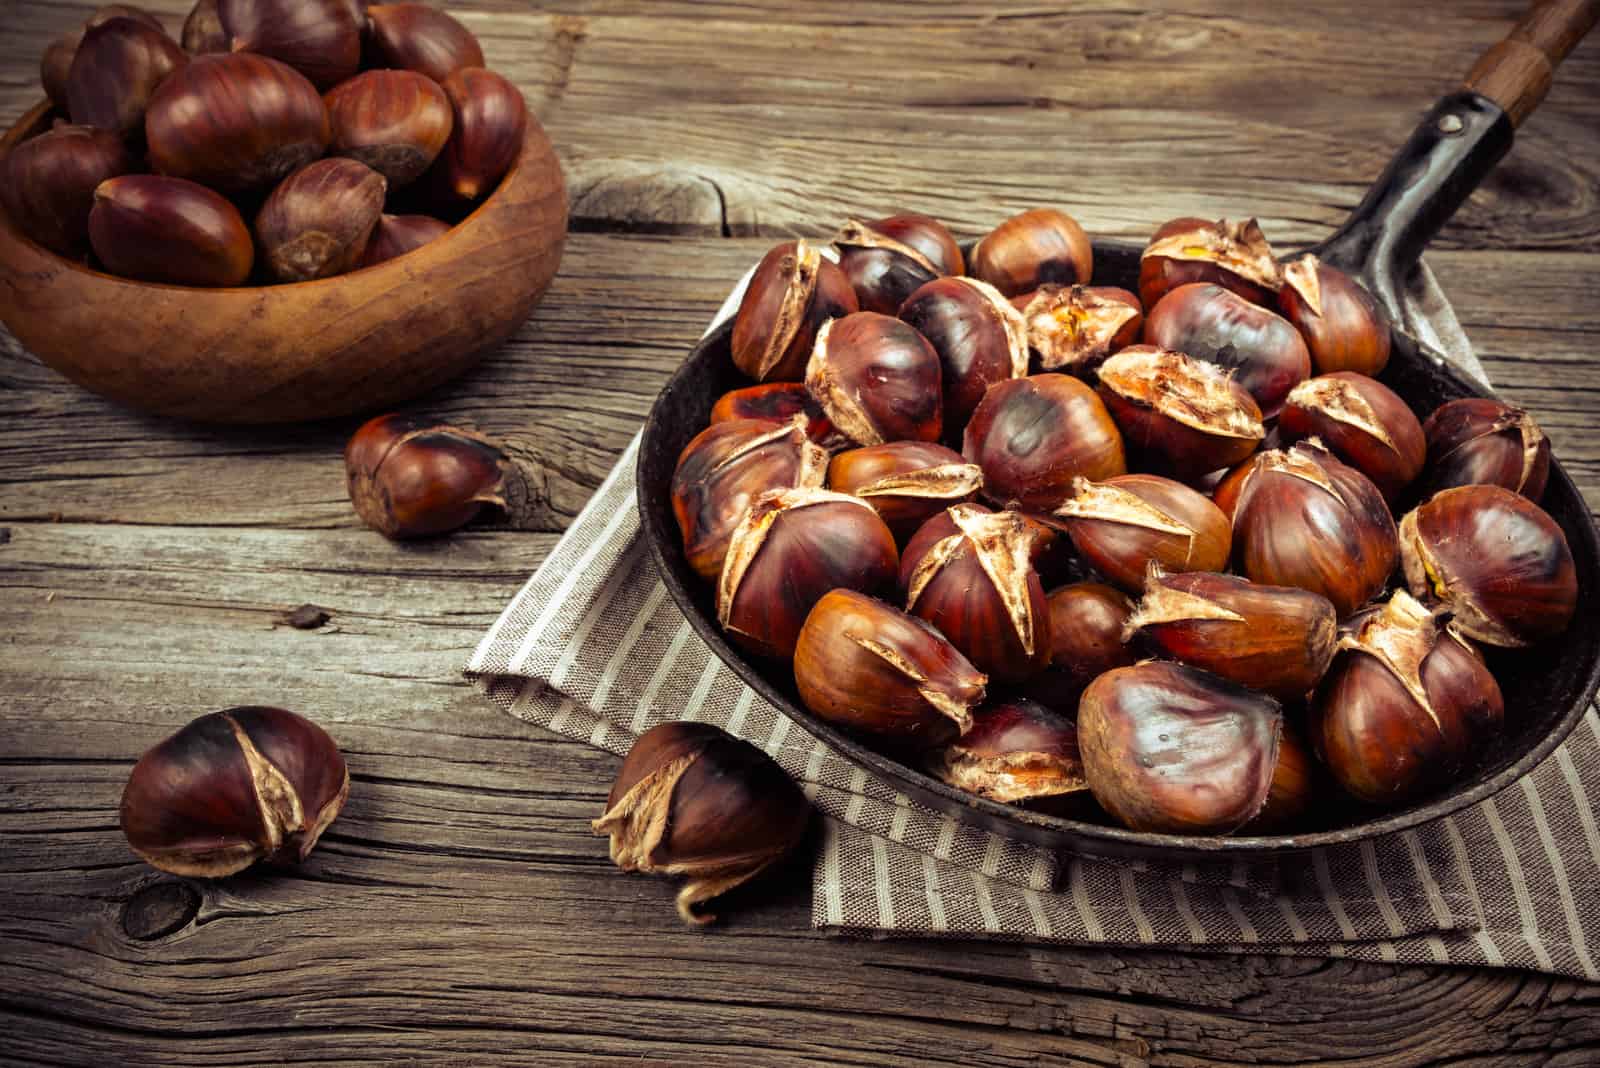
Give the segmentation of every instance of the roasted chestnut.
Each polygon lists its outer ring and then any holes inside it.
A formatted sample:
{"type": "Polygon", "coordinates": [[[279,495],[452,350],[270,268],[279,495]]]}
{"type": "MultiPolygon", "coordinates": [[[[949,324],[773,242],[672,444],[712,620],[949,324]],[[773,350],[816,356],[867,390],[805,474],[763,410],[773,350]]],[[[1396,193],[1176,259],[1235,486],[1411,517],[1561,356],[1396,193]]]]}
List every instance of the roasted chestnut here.
{"type": "Polygon", "coordinates": [[[939,356],[942,371],[945,437],[956,442],[990,384],[1027,375],[1028,368],[1028,346],[1022,317],[993,286],[973,278],[953,276],[935,279],[913,292],[899,309],[899,318],[921,333],[939,356]]]}
{"type": "Polygon", "coordinates": [[[828,488],[861,497],[874,507],[900,542],[911,536],[927,520],[950,505],[970,501],[982,485],[982,470],[947,447],[927,442],[901,441],[854,449],[836,454],[829,463],[828,488]]]}
{"type": "Polygon", "coordinates": [[[293,712],[270,707],[238,707],[201,716],[143,754],[133,769],[120,803],[121,828],[134,852],[160,870],[185,877],[220,878],[243,870],[260,860],[281,863],[304,861],[341,810],[349,791],[349,771],[335,742],[322,728],[293,712]]]}
{"type": "Polygon", "coordinates": [[[407,254],[451,230],[449,223],[424,215],[398,215],[382,214],[374,228],[358,263],[359,268],[369,267],[407,254]]]}
{"type": "Polygon", "coordinates": [[[1002,381],[990,387],[969,422],[964,437],[963,455],[983,468],[985,498],[996,503],[1042,513],[1055,509],[1069,494],[1074,478],[1106,479],[1126,472],[1122,437],[1105,406],[1092,389],[1076,378],[1054,373],[1002,381]]]}
{"type": "Polygon", "coordinates": [[[751,278],[740,305],[731,336],[731,358],[741,372],[761,382],[802,380],[819,329],[826,321],[859,311],[855,293],[839,266],[802,240],[775,245],[761,260],[751,278]]]}
{"type": "Polygon", "coordinates": [[[1302,738],[1298,729],[1286,722],[1279,740],[1278,756],[1267,798],[1260,812],[1240,829],[1241,833],[1251,835],[1283,834],[1294,830],[1303,820],[1318,792],[1321,776],[1309,746],[1302,738]]]}
{"type": "Polygon", "coordinates": [[[1040,366],[1046,370],[1057,370],[1083,377],[1089,375],[1111,354],[1136,342],[1143,324],[1143,311],[1134,293],[1115,287],[1074,286],[1046,286],[1013,299],[1014,306],[1023,313],[1029,346],[1038,355],[1040,366]]]}
{"type": "Polygon", "coordinates": [[[1117,820],[1135,831],[1180,834],[1228,834],[1262,812],[1277,767],[1283,716],[1278,701],[1188,665],[1151,660],[1105,673],[1088,686],[1078,706],[1078,737],[1087,783],[1098,803],[1117,820]]]}
{"type": "Polygon", "coordinates": [[[994,801],[1013,804],[1079,793],[1087,790],[1074,722],[1068,717],[1028,698],[1013,698],[984,706],[973,715],[971,729],[938,753],[933,760],[933,769],[940,779],[956,788],[994,801]]]}
{"type": "Polygon", "coordinates": [[[431,171],[432,191],[459,204],[470,204],[491,192],[518,159],[530,120],[522,94],[513,83],[493,71],[480,68],[463,68],[452,73],[441,84],[453,107],[453,128],[431,171]]]}
{"type": "Polygon", "coordinates": [[[1026,684],[1027,695],[1058,711],[1075,713],[1081,692],[1094,678],[1114,668],[1130,665],[1138,658],[1134,649],[1123,641],[1125,627],[1134,610],[1134,601],[1113,586],[1084,580],[1055,589],[1046,597],[1050,622],[1051,646],[1048,668],[1026,684]]]}
{"type": "Polygon", "coordinates": [[[0,159],[0,205],[16,227],[31,240],[65,257],[82,257],[89,249],[88,221],[96,189],[103,181],[135,170],[135,162],[117,133],[85,126],[64,125],[21,142],[0,159]]]}
{"type": "Polygon", "coordinates": [[[733,532],[754,500],[769,489],[819,487],[824,483],[828,463],[826,453],[807,437],[802,417],[784,423],[749,419],[715,422],[690,441],[678,458],[671,489],[672,506],[683,538],[686,559],[698,575],[714,582],[721,573],[733,532]]]}
{"type": "Polygon", "coordinates": [[[1364,615],[1339,642],[1340,652],[1312,701],[1310,723],[1314,746],[1337,781],[1352,795],[1369,803],[1392,804],[1412,798],[1462,772],[1503,724],[1504,704],[1498,684],[1479,654],[1404,590],[1396,590],[1382,609],[1364,615]]]}
{"type": "Polygon", "coordinates": [[[1195,571],[1173,575],[1157,568],[1148,576],[1143,598],[1125,626],[1128,639],[1139,633],[1170,657],[1286,701],[1301,699],[1312,690],[1327,670],[1338,637],[1336,613],[1332,603],[1318,593],[1293,587],[1261,585],[1237,576],[1195,571]]]}
{"type": "Polygon", "coordinates": [[[89,219],[89,238],[95,254],[108,271],[134,279],[176,285],[217,287],[242,285],[249,276],[255,255],[249,231],[232,202],[209,189],[187,180],[154,175],[130,174],[109,179],[97,186],[89,219]]]}
{"type": "Polygon", "coordinates": [[[1098,394],[1141,461],[1168,471],[1180,479],[1191,479],[1236,463],[1254,451],[1265,433],[1259,408],[1250,394],[1216,366],[1180,353],[1137,344],[1124,349],[1100,364],[1098,394]]]}
{"type": "Polygon", "coordinates": [[[1550,443],[1532,416],[1523,409],[1485,398],[1465,398],[1447,402],[1434,410],[1423,425],[1427,457],[1425,492],[1434,493],[1457,486],[1492,483],[1517,492],[1537,503],[1543,495],[1550,469],[1551,455],[1550,443]]]}
{"type": "Polygon", "coordinates": [[[959,246],[946,228],[936,220],[923,214],[907,213],[873,221],[848,220],[832,241],[839,252],[839,264],[855,290],[861,310],[893,316],[913,292],[929,281],[942,276],[963,274],[964,263],[959,246]]]}
{"type": "Polygon", "coordinates": [[[1140,257],[1139,295],[1147,313],[1171,290],[1189,283],[1206,282],[1222,285],[1251,301],[1266,306],[1282,283],[1281,271],[1268,242],[1254,218],[1232,225],[1225,219],[1214,221],[1191,217],[1174,219],[1158,229],[1140,257]]]}
{"type": "Polygon", "coordinates": [[[1051,536],[1043,526],[1016,512],[993,513],[977,504],[954,505],[925,523],[907,545],[900,563],[900,586],[905,596],[906,610],[937,627],[981,671],[1002,682],[1020,682],[1040,672],[1048,662],[1051,648],[1050,620],[1042,584],[1032,562],[1051,536]]]}
{"type": "Polygon", "coordinates": [[[892,534],[871,507],[859,498],[820,489],[798,488],[768,491],[754,501],[733,533],[718,584],[716,602],[719,623],[736,642],[757,655],[781,659],[792,659],[801,627],[814,605],[828,592],[843,588],[871,594],[893,585],[899,557],[892,534]]]}
{"type": "Polygon", "coordinates": [[[942,745],[965,733],[972,724],[972,709],[983,699],[987,680],[944,636],[924,621],[856,591],[839,588],[822,597],[811,610],[800,631],[794,655],[794,677],[802,701],[811,712],[828,721],[900,745],[924,748],[942,745]]]}
{"type": "Polygon", "coordinates": [[[217,0],[197,0],[183,24],[180,41],[185,51],[192,55],[223,53],[231,51],[231,43],[227,32],[222,26],[217,0]]]}
{"type": "Polygon", "coordinates": [[[807,435],[816,443],[831,451],[849,447],[849,442],[833,426],[826,415],[811,397],[802,382],[772,382],[733,390],[722,395],[711,408],[710,422],[714,423],[736,419],[760,419],[788,423],[797,415],[803,416],[807,435]]]}
{"type": "Polygon", "coordinates": [[[1170,571],[1218,571],[1228,565],[1231,539],[1229,520],[1205,495],[1180,483],[1157,475],[1131,474],[1096,482],[1080,478],[1075,480],[1069,498],[1055,510],[1053,522],[1066,530],[1082,558],[1112,583],[1135,594],[1143,589],[1148,568],[1153,562],[1170,571]]]}
{"type": "Polygon", "coordinates": [[[624,871],[686,878],[675,900],[683,921],[703,925],[716,919],[704,909],[705,903],[752,879],[794,849],[803,838],[812,810],[804,795],[776,763],[758,748],[706,723],[669,722],[652,727],[635,741],[609,794],[605,813],[591,823],[595,834],[608,835],[611,860],[624,871]]]}
{"type": "Polygon", "coordinates": [[[348,0],[217,0],[218,19],[229,40],[229,50],[250,52],[274,58],[294,68],[321,90],[326,90],[355,75],[361,63],[362,29],[348,0]]]}
{"type": "Polygon", "coordinates": [[[255,220],[255,234],[268,272],[278,281],[299,282],[338,275],[357,266],[381,214],[388,184],[381,175],[354,159],[334,157],[315,161],[289,175],[268,196],[255,220]]]}
{"type": "Polygon", "coordinates": [[[1291,389],[1311,375],[1310,354],[1300,333],[1286,320],[1218,283],[1197,283],[1170,290],[1148,313],[1143,336],[1147,343],[1216,364],[1234,373],[1235,380],[1252,394],[1265,418],[1274,418],[1291,389]]]}
{"type": "Polygon", "coordinates": [[[1387,314],[1361,284],[1347,274],[1308,253],[1282,266],[1283,285],[1277,294],[1279,312],[1299,330],[1307,345],[1317,375],[1346,371],[1375,376],[1386,366],[1390,353],[1391,338],[1387,314]]]}
{"type": "Polygon", "coordinates": [[[970,256],[969,274],[992,285],[1008,298],[1052,284],[1061,285],[1088,284],[1092,273],[1092,246],[1081,226],[1069,215],[1056,209],[1034,209],[1009,217],[975,245],[970,256]]]}
{"type": "Polygon", "coordinates": [[[1240,572],[1255,582],[1305,588],[1329,598],[1342,619],[1381,592],[1398,559],[1399,549],[1394,521],[1379,490],[1368,478],[1313,443],[1303,442],[1289,449],[1263,452],[1246,474],[1239,489],[1233,519],[1234,558],[1240,572]]]}
{"type": "Polygon", "coordinates": [[[353,158],[383,175],[392,190],[403,187],[421,176],[439,155],[454,128],[452,103],[439,84],[418,73],[401,70],[375,70],[362,73],[335,87],[323,98],[329,114],[331,134],[329,154],[353,158]]]}
{"type": "Polygon", "coordinates": [[[481,434],[413,416],[393,414],[373,418],[357,430],[344,450],[348,493],[358,516],[370,527],[392,540],[418,538],[448,533],[474,520],[486,508],[504,513],[507,507],[507,487],[513,475],[509,458],[496,444],[481,434]]]}
{"type": "Polygon", "coordinates": [[[898,319],[872,312],[859,312],[822,324],[804,375],[806,387],[835,427],[857,444],[872,445],[901,440],[938,441],[942,432],[941,361],[931,346],[915,329],[898,319]]]}
{"type": "Polygon", "coordinates": [[[1452,627],[1469,637],[1493,646],[1520,647],[1564,633],[1576,613],[1578,590],[1574,559],[1560,525],[1529,499],[1497,485],[1470,485],[1445,490],[1429,498],[1402,519],[1399,530],[1401,557],[1408,586],[1418,598],[1443,604],[1452,614],[1452,627]]]}
{"type": "Polygon", "coordinates": [[[485,56],[475,36],[457,20],[444,12],[421,3],[378,4],[367,8],[370,38],[377,61],[376,66],[416,71],[442,84],[453,73],[466,68],[484,68],[485,56]]]}
{"type": "Polygon", "coordinates": [[[324,153],[330,134],[326,109],[315,87],[299,73],[277,60],[245,52],[198,56],[167,77],[153,96],[144,120],[150,161],[158,173],[186,178],[232,195],[264,190],[324,153]]]}
{"type": "Polygon", "coordinates": [[[1291,391],[1280,414],[1279,425],[1289,440],[1314,436],[1342,460],[1368,476],[1390,502],[1396,501],[1421,472],[1427,455],[1423,428],[1405,401],[1387,387],[1368,376],[1353,372],[1334,372],[1305,380],[1291,391]]]}
{"type": "Polygon", "coordinates": [[[147,109],[157,88],[189,59],[180,46],[159,29],[129,17],[115,17],[87,29],[73,57],[65,84],[66,107],[73,123],[109,130],[125,138],[136,138],[141,129],[147,109]]]}

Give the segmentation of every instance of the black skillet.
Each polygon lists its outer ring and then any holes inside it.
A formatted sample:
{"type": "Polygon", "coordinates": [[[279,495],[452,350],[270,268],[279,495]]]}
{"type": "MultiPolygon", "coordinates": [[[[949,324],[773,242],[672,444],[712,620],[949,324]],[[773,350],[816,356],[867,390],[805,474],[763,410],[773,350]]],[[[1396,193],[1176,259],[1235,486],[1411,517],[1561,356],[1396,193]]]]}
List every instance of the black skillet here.
{"type": "MultiPolygon", "coordinates": [[[[1542,504],[1562,527],[1577,562],[1580,615],[1564,636],[1534,649],[1496,655],[1491,661],[1507,700],[1507,730],[1476,775],[1442,793],[1401,809],[1381,812],[1351,808],[1330,815],[1330,829],[1292,835],[1248,837],[1192,837],[1151,834],[1052,816],[991,802],[956,790],[810,714],[798,700],[787,666],[751,660],[725,640],[715,621],[712,589],[688,568],[668,497],[671,475],[682,447],[707,423],[712,402],[727,390],[750,384],[732,365],[728,347],[732,324],[724,323],[700,341],[657,398],[644,429],[637,473],[642,527],[667,588],[700,637],[752,688],[839,753],[921,803],[1010,837],[1092,854],[1198,860],[1278,853],[1363,840],[1429,823],[1492,796],[1532,770],[1575,728],[1600,687],[1600,632],[1592,605],[1600,602],[1600,544],[1585,501],[1559,462],[1554,463],[1542,504]]],[[[1558,0],[1540,5],[1477,63],[1462,89],[1434,105],[1342,228],[1312,251],[1360,278],[1401,324],[1401,296],[1423,248],[1511,146],[1514,128],[1535,108],[1549,87],[1553,68],[1600,17],[1600,0],[1558,0]]],[[[1450,399],[1486,394],[1483,389],[1395,325],[1391,361],[1380,378],[1423,415],[1450,399]]],[[[1140,247],[1111,241],[1094,245],[1096,284],[1137,289],[1140,247]]]]}

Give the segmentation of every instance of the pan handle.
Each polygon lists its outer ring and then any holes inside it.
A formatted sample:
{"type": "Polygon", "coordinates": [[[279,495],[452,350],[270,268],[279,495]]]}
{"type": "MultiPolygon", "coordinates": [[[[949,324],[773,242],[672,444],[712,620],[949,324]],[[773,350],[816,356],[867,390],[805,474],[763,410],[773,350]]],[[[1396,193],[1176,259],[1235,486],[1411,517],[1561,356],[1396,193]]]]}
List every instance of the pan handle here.
{"type": "Polygon", "coordinates": [[[1505,111],[1513,126],[1520,126],[1544,98],[1551,85],[1555,68],[1600,19],[1600,0],[1549,0],[1535,5],[1507,36],[1482,55],[1464,80],[1464,88],[1489,99],[1505,111]]]}

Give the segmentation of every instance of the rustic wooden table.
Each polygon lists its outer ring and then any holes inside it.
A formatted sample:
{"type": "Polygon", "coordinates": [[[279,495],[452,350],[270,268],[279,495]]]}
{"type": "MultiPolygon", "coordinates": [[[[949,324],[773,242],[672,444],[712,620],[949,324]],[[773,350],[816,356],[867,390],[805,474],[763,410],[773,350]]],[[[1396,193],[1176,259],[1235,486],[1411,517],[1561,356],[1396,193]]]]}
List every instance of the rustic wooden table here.
{"type": "MultiPolygon", "coordinates": [[[[494,65],[519,81],[562,154],[571,186],[574,232],[556,285],[518,338],[424,407],[507,440],[536,490],[513,523],[431,544],[394,546],[359,527],[344,496],[340,451],[355,422],[276,429],[208,429],[141,418],[84,394],[0,336],[0,1061],[61,1064],[414,1063],[590,1064],[612,1056],[663,1062],[917,1064],[1505,1063],[1578,1066],[1600,1060],[1600,987],[1529,974],[1288,959],[832,938],[810,931],[803,867],[707,932],[679,925],[665,884],[618,874],[590,830],[616,766],[609,755],[508,719],[477,696],[458,671],[479,637],[598,483],[731,283],[778,235],[823,235],[847,214],[926,209],[970,236],[1023,205],[1062,204],[1097,235],[1140,239],[1171,215],[1256,215],[1282,245],[1322,236],[1353,204],[1422,110],[1508,27],[1522,0],[1312,5],[1250,0],[1137,4],[591,3],[541,13],[513,0],[456,4],[494,65]],[[355,782],[344,814],[302,870],[201,885],[164,878],[131,857],[116,827],[116,800],[134,757],[198,712],[238,703],[278,703],[311,713],[343,743],[355,782]],[[324,607],[327,624],[300,631],[279,618],[302,602],[324,607]]],[[[1498,386],[1536,411],[1571,471],[1600,505],[1600,303],[1600,45],[1577,51],[1509,158],[1440,239],[1432,262],[1498,386]]],[[[37,53],[90,4],[9,0],[0,16],[0,115],[8,123],[35,101],[37,53]]],[[[174,30],[186,4],[158,0],[174,30]]]]}

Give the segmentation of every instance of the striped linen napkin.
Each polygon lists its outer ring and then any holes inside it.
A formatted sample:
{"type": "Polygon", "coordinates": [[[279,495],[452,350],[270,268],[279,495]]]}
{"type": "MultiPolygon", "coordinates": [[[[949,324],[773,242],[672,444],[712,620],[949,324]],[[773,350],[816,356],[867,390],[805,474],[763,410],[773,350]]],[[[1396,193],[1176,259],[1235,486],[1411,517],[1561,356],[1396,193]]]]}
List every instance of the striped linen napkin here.
{"type": "MultiPolygon", "coordinates": [[[[1452,818],[1376,841],[1319,850],[1286,861],[1171,864],[1080,857],[1008,839],[927,809],[845,760],[747,687],[699,640],[665,591],[642,538],[635,501],[636,436],[577,520],[485,636],[465,669],[496,705],[519,718],[621,755],[644,729],[675,718],[710,722],[754,743],[776,759],[828,817],[813,873],[813,926],[858,934],[973,937],[1232,952],[1255,952],[1525,968],[1600,980],[1600,839],[1594,798],[1600,798],[1600,716],[1591,708],[1570,739],[1520,784],[1452,818]]],[[[1406,327],[1479,377],[1484,372],[1425,267],[1411,295],[1406,327]]],[[[736,310],[741,284],[712,323],[713,327],[736,310]]]]}

